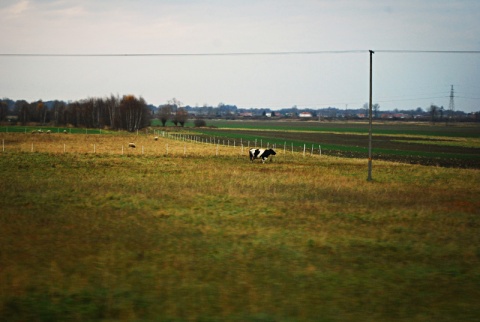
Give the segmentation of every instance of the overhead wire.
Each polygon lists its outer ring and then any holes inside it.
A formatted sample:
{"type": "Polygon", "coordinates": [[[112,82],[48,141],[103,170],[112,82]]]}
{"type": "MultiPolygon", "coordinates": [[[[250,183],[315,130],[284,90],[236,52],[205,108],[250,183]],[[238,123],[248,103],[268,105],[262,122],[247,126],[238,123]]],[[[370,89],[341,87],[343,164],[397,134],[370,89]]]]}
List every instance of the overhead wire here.
{"type": "Polygon", "coordinates": [[[358,49],[353,50],[330,50],[308,51],[279,51],[257,52],[228,52],[198,53],[104,53],[84,53],[86,54],[77,53],[0,53],[0,57],[191,57],[214,56],[264,56],[287,55],[311,55],[334,54],[351,54],[368,53],[372,51],[375,53],[389,53],[412,54],[416,53],[439,54],[480,54],[480,51],[468,50],[409,50],[401,49],[397,50],[385,49],[370,50],[358,49]]]}
{"type": "Polygon", "coordinates": [[[82,54],[74,53],[75,54],[62,53],[0,53],[0,57],[191,57],[214,56],[263,56],[286,55],[308,55],[331,54],[344,54],[363,53],[367,50],[334,50],[330,51],[282,51],[260,52],[242,52],[208,53],[112,53],[102,54],[90,53],[82,54]]]}

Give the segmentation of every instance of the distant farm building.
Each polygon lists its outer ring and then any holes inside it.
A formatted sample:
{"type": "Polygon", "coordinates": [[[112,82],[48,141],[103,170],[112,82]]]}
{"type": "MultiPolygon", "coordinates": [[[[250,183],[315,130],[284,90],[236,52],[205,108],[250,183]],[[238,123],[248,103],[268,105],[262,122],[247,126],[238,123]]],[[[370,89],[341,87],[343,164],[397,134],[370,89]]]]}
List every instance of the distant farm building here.
{"type": "Polygon", "coordinates": [[[300,114],[299,112],[299,117],[302,118],[311,118],[312,116],[313,115],[309,112],[301,112],[300,114]]]}

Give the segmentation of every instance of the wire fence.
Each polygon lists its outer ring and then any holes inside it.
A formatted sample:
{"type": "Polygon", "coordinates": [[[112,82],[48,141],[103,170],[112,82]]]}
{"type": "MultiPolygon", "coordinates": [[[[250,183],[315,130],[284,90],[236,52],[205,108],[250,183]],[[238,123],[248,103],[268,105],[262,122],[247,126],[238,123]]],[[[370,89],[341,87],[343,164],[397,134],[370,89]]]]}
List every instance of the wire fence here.
{"type": "Polygon", "coordinates": [[[2,153],[13,152],[78,153],[112,154],[129,155],[146,155],[187,156],[197,155],[206,156],[249,156],[249,149],[272,149],[277,153],[276,157],[299,156],[322,156],[322,148],[320,144],[296,144],[286,141],[282,144],[272,143],[261,138],[252,140],[245,140],[241,138],[229,138],[187,133],[180,133],[156,130],[143,131],[135,133],[113,135],[102,133],[98,130],[75,131],[71,132],[65,129],[49,130],[29,130],[19,131],[0,131],[1,143],[1,149],[2,153]],[[85,134],[81,136],[75,135],[67,135],[72,133],[85,134]],[[23,133],[32,135],[18,135],[23,133]]]}

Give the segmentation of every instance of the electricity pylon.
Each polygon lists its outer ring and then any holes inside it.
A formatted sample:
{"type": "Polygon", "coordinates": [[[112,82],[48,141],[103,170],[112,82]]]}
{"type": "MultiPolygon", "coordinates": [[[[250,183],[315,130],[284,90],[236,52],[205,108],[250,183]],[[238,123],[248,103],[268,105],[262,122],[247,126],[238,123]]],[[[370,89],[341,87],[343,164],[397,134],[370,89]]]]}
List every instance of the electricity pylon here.
{"type": "Polygon", "coordinates": [[[454,102],[454,88],[452,84],[451,86],[450,96],[449,109],[448,107],[449,113],[449,119],[453,120],[453,116],[455,107],[454,102]]]}

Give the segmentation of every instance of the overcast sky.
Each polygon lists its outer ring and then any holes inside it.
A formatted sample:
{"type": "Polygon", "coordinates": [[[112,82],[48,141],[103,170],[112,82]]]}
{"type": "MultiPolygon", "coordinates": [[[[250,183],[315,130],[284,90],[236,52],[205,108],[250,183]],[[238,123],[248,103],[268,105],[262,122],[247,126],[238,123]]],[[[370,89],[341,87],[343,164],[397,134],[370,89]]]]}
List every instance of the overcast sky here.
{"type": "Polygon", "coordinates": [[[315,108],[334,106],[340,108],[358,108],[369,100],[369,50],[373,50],[373,102],[381,105],[381,110],[422,108],[426,109],[432,104],[448,108],[451,84],[455,91],[455,108],[466,112],[480,111],[480,54],[412,53],[391,53],[384,50],[480,51],[480,0],[377,0],[157,0],[0,0],[0,54],[177,54],[318,52],[314,54],[195,56],[99,56],[49,57],[0,56],[0,96],[14,99],[39,100],[77,100],[90,97],[131,94],[143,97],[149,104],[160,105],[173,98],[192,106],[231,104],[239,107],[282,108],[293,106],[315,108]]]}

